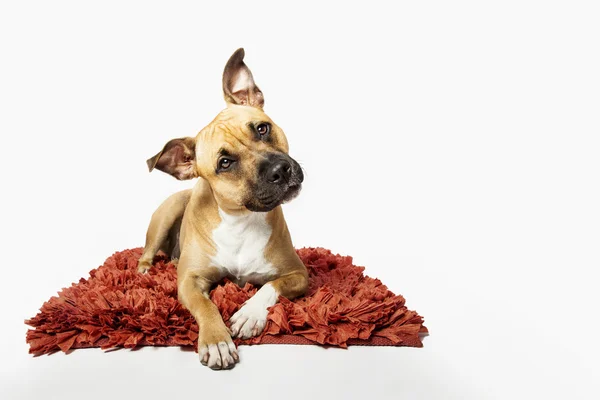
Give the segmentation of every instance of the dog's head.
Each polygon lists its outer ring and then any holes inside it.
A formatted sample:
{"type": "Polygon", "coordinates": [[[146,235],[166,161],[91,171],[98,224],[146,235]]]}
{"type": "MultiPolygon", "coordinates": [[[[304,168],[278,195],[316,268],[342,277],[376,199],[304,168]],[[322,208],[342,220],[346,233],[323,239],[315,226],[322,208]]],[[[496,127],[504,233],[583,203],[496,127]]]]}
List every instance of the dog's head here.
{"type": "Polygon", "coordinates": [[[262,93],[255,83],[251,72],[243,61],[244,49],[238,49],[231,57],[225,67],[223,75],[223,89],[227,108],[218,114],[212,122],[198,133],[195,138],[190,137],[174,139],[168,142],[160,152],[147,161],[149,170],[158,169],[182,180],[200,177],[208,182],[220,206],[232,210],[246,209],[252,211],[269,211],[281,204],[292,199],[299,193],[303,179],[303,173],[298,163],[288,155],[288,143],[284,132],[263,112],[264,98],[262,93]]]}

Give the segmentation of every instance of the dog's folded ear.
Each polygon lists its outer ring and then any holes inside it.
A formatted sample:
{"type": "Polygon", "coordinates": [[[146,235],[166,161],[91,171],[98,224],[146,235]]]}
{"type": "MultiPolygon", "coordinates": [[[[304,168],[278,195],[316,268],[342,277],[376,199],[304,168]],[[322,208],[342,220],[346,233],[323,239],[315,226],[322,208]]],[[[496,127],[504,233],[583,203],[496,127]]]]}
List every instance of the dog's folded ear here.
{"type": "Polygon", "coordinates": [[[264,95],[256,85],[250,70],[243,61],[245,54],[244,49],[240,48],[231,56],[224,69],[223,76],[223,89],[226,102],[241,105],[247,105],[263,109],[264,104],[264,95]]]}
{"type": "Polygon", "coordinates": [[[154,168],[174,176],[177,180],[185,180],[194,178],[198,176],[195,163],[195,139],[190,137],[180,138],[169,141],[158,154],[147,160],[147,163],[150,173],[154,168]]]}

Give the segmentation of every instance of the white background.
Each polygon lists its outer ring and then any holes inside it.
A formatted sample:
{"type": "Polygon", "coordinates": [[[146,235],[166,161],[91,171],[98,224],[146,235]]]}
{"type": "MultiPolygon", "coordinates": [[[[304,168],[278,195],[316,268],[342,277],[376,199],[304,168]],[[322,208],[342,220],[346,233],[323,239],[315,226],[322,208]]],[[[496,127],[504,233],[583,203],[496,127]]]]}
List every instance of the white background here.
{"type": "Polygon", "coordinates": [[[446,399],[599,398],[598,268],[600,264],[600,46],[599,9],[596,1],[411,2],[315,3],[212,2],[208,5],[140,2],[14,2],[0,5],[0,92],[2,264],[0,374],[2,399],[216,398],[391,399],[446,399]],[[105,352],[94,349],[34,358],[27,353],[23,320],[34,315],[45,300],[98,266],[115,251],[142,245],[151,213],[168,194],[191,185],[158,172],[148,173],[144,162],[172,138],[195,134],[223,108],[221,73],[227,59],[238,46],[246,48],[246,60],[266,98],[265,111],[286,131],[293,155],[306,169],[306,184],[299,198],[284,208],[296,247],[322,246],[351,256],[425,317],[431,335],[424,340],[424,348],[354,348],[347,350],[281,346],[242,347],[242,362],[232,371],[214,372],[200,365],[195,354],[174,348],[105,352]]]}

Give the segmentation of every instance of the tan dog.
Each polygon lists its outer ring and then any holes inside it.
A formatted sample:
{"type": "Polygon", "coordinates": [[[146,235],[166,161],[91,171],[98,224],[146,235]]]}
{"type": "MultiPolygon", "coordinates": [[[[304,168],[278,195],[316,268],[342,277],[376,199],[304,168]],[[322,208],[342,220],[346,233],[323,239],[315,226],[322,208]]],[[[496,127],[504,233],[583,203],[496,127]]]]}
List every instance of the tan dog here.
{"type": "Polygon", "coordinates": [[[244,49],[238,49],[228,61],[223,73],[223,89],[227,107],[194,138],[183,138],[170,140],[159,153],[147,161],[150,170],[159,169],[181,180],[199,178],[193,189],[179,192],[169,197],[153,214],[147,233],[144,252],[139,262],[139,272],[146,272],[151,266],[155,255],[160,249],[178,260],[178,300],[192,313],[199,325],[198,351],[202,363],[214,369],[232,368],[239,359],[232,337],[248,338],[260,334],[264,328],[269,307],[275,304],[280,295],[290,299],[304,294],[307,289],[307,270],[295,252],[280,205],[296,196],[300,190],[304,175],[297,162],[289,157],[287,140],[283,132],[263,111],[264,98],[244,60],[244,49]],[[225,325],[216,306],[208,299],[211,286],[226,277],[239,284],[247,282],[263,286],[231,319],[231,330],[225,325]]]}

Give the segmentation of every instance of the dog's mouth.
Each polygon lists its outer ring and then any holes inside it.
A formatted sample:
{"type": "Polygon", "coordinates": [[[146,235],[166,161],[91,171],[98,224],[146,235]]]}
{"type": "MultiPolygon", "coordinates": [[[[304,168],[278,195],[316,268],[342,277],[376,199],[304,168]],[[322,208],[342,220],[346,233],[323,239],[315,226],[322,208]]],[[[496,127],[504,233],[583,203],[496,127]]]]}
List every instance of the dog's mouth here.
{"type": "Polygon", "coordinates": [[[272,210],[282,204],[289,202],[298,196],[301,190],[304,179],[304,174],[300,165],[293,159],[286,154],[280,153],[271,153],[266,155],[259,165],[257,171],[257,181],[251,189],[249,201],[244,205],[249,211],[267,212],[272,210]]]}
{"type": "Polygon", "coordinates": [[[255,212],[267,212],[272,210],[282,204],[290,202],[298,196],[302,188],[302,183],[289,183],[285,190],[275,194],[271,194],[264,196],[258,196],[254,199],[246,203],[245,207],[249,210],[255,212]]]}
{"type": "Polygon", "coordinates": [[[288,202],[294,199],[298,196],[300,192],[302,187],[302,183],[295,183],[290,185],[289,185],[287,190],[284,194],[282,198],[281,204],[287,203],[288,202]]]}

